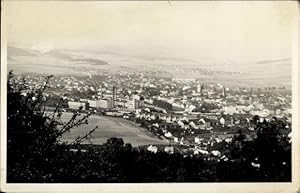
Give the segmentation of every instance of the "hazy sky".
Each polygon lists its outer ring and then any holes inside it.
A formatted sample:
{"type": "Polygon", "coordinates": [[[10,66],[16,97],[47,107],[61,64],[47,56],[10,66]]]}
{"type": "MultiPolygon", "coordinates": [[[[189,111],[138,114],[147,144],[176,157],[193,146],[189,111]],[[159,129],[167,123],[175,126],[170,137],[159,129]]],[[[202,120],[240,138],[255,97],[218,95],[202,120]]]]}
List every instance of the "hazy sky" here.
{"type": "Polygon", "coordinates": [[[213,58],[217,60],[225,60],[242,61],[261,59],[273,59],[291,57],[292,35],[295,28],[297,13],[297,2],[259,1],[253,2],[233,1],[229,2],[221,1],[210,2],[196,1],[187,2],[149,1],[144,2],[130,1],[114,1],[110,2],[102,1],[90,1],[86,2],[76,1],[48,1],[44,2],[38,1],[15,1],[7,3],[5,8],[7,17],[8,43],[12,45],[37,49],[67,48],[78,49],[86,48],[93,49],[117,49],[136,54],[179,56],[198,59],[205,58],[213,58]]]}

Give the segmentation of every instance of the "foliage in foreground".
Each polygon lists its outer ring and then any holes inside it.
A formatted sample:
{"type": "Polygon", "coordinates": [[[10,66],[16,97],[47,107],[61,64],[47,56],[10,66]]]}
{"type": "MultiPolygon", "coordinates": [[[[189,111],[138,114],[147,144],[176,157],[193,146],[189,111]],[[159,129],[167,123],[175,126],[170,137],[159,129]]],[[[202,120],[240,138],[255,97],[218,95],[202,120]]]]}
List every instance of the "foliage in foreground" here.
{"type": "Polygon", "coordinates": [[[142,149],[134,148],[129,144],[124,144],[122,139],[114,138],[108,139],[106,144],[87,147],[80,145],[81,141],[90,139],[93,129],[84,136],[77,138],[70,144],[66,144],[59,141],[62,134],[81,124],[87,123],[88,116],[78,119],[78,112],[74,112],[73,117],[67,122],[61,122],[61,110],[58,103],[55,113],[47,114],[43,108],[44,98],[43,93],[48,85],[49,77],[46,78],[44,85],[32,90],[26,88],[26,83],[16,82],[14,76],[10,73],[8,84],[8,123],[7,176],[8,182],[84,182],[88,183],[95,182],[213,182],[244,181],[291,181],[291,148],[284,122],[275,119],[269,122],[256,122],[257,138],[253,141],[249,141],[241,134],[233,139],[232,143],[227,146],[221,146],[217,148],[226,156],[227,160],[207,155],[184,156],[178,153],[170,154],[164,152],[152,153],[142,149]]]}

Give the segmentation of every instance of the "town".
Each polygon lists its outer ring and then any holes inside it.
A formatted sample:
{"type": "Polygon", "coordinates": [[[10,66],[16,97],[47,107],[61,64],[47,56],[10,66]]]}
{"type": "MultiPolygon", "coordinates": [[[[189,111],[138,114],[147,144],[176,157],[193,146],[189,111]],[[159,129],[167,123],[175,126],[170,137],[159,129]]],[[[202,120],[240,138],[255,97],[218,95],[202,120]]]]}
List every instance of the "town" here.
{"type": "MultiPolygon", "coordinates": [[[[290,131],[291,123],[291,91],[283,87],[249,88],[231,88],[219,83],[215,83],[205,82],[189,78],[179,78],[163,77],[161,73],[157,72],[150,72],[146,73],[113,73],[90,74],[87,76],[55,76],[51,79],[50,86],[45,93],[45,98],[47,109],[51,111],[60,101],[65,111],[72,111],[80,109],[85,112],[103,116],[109,116],[118,117],[132,121],[147,129],[157,137],[163,140],[167,140],[171,146],[164,149],[168,151],[174,152],[173,145],[182,145],[193,146],[194,153],[201,152],[206,154],[208,144],[215,142],[219,143],[224,140],[228,142],[239,133],[245,134],[248,140],[251,140],[255,134],[253,124],[253,117],[258,117],[259,122],[268,121],[274,118],[283,120],[286,124],[287,131],[290,131]]],[[[44,75],[27,75],[18,77],[19,81],[26,81],[26,86],[30,89],[39,87],[43,82],[44,75]]],[[[151,145],[148,147],[149,151],[157,151],[157,147],[151,145]]]]}

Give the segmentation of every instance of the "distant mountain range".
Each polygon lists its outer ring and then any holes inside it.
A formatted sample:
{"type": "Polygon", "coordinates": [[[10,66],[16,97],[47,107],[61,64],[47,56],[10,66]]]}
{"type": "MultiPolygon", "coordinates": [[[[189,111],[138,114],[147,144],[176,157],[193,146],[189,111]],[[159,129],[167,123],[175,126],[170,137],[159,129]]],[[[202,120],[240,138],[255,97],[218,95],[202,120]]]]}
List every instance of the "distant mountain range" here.
{"type": "Polygon", "coordinates": [[[162,72],[166,74],[170,74],[174,77],[189,78],[196,78],[204,81],[207,80],[214,82],[221,82],[228,85],[253,86],[251,87],[271,85],[282,85],[287,87],[291,87],[291,60],[288,58],[284,58],[256,61],[243,64],[239,64],[232,61],[216,62],[205,60],[202,61],[193,59],[176,57],[160,56],[131,55],[114,51],[56,49],[43,52],[31,49],[7,46],[8,62],[8,69],[12,69],[16,73],[34,73],[59,74],[67,74],[86,75],[87,73],[100,71],[115,72],[141,72],[145,71],[156,72],[162,72]]]}

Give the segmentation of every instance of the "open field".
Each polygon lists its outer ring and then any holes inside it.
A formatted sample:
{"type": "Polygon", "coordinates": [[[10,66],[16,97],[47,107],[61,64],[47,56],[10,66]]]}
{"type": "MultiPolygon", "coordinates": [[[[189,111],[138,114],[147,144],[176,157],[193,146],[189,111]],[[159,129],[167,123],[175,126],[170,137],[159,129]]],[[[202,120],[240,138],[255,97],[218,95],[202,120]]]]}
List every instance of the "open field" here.
{"type": "MultiPolygon", "coordinates": [[[[131,143],[133,146],[137,146],[151,144],[168,144],[168,142],[161,140],[157,138],[147,130],[138,126],[131,122],[127,120],[120,118],[91,115],[89,118],[89,123],[87,126],[86,124],[76,128],[74,128],[68,133],[63,136],[63,140],[69,141],[73,141],[77,136],[82,136],[92,129],[98,125],[98,128],[93,134],[94,139],[90,140],[95,144],[100,144],[105,143],[108,138],[113,137],[120,137],[124,139],[124,143],[131,143]]],[[[67,121],[73,115],[70,113],[64,113],[63,118],[64,121],[67,121]]]]}

